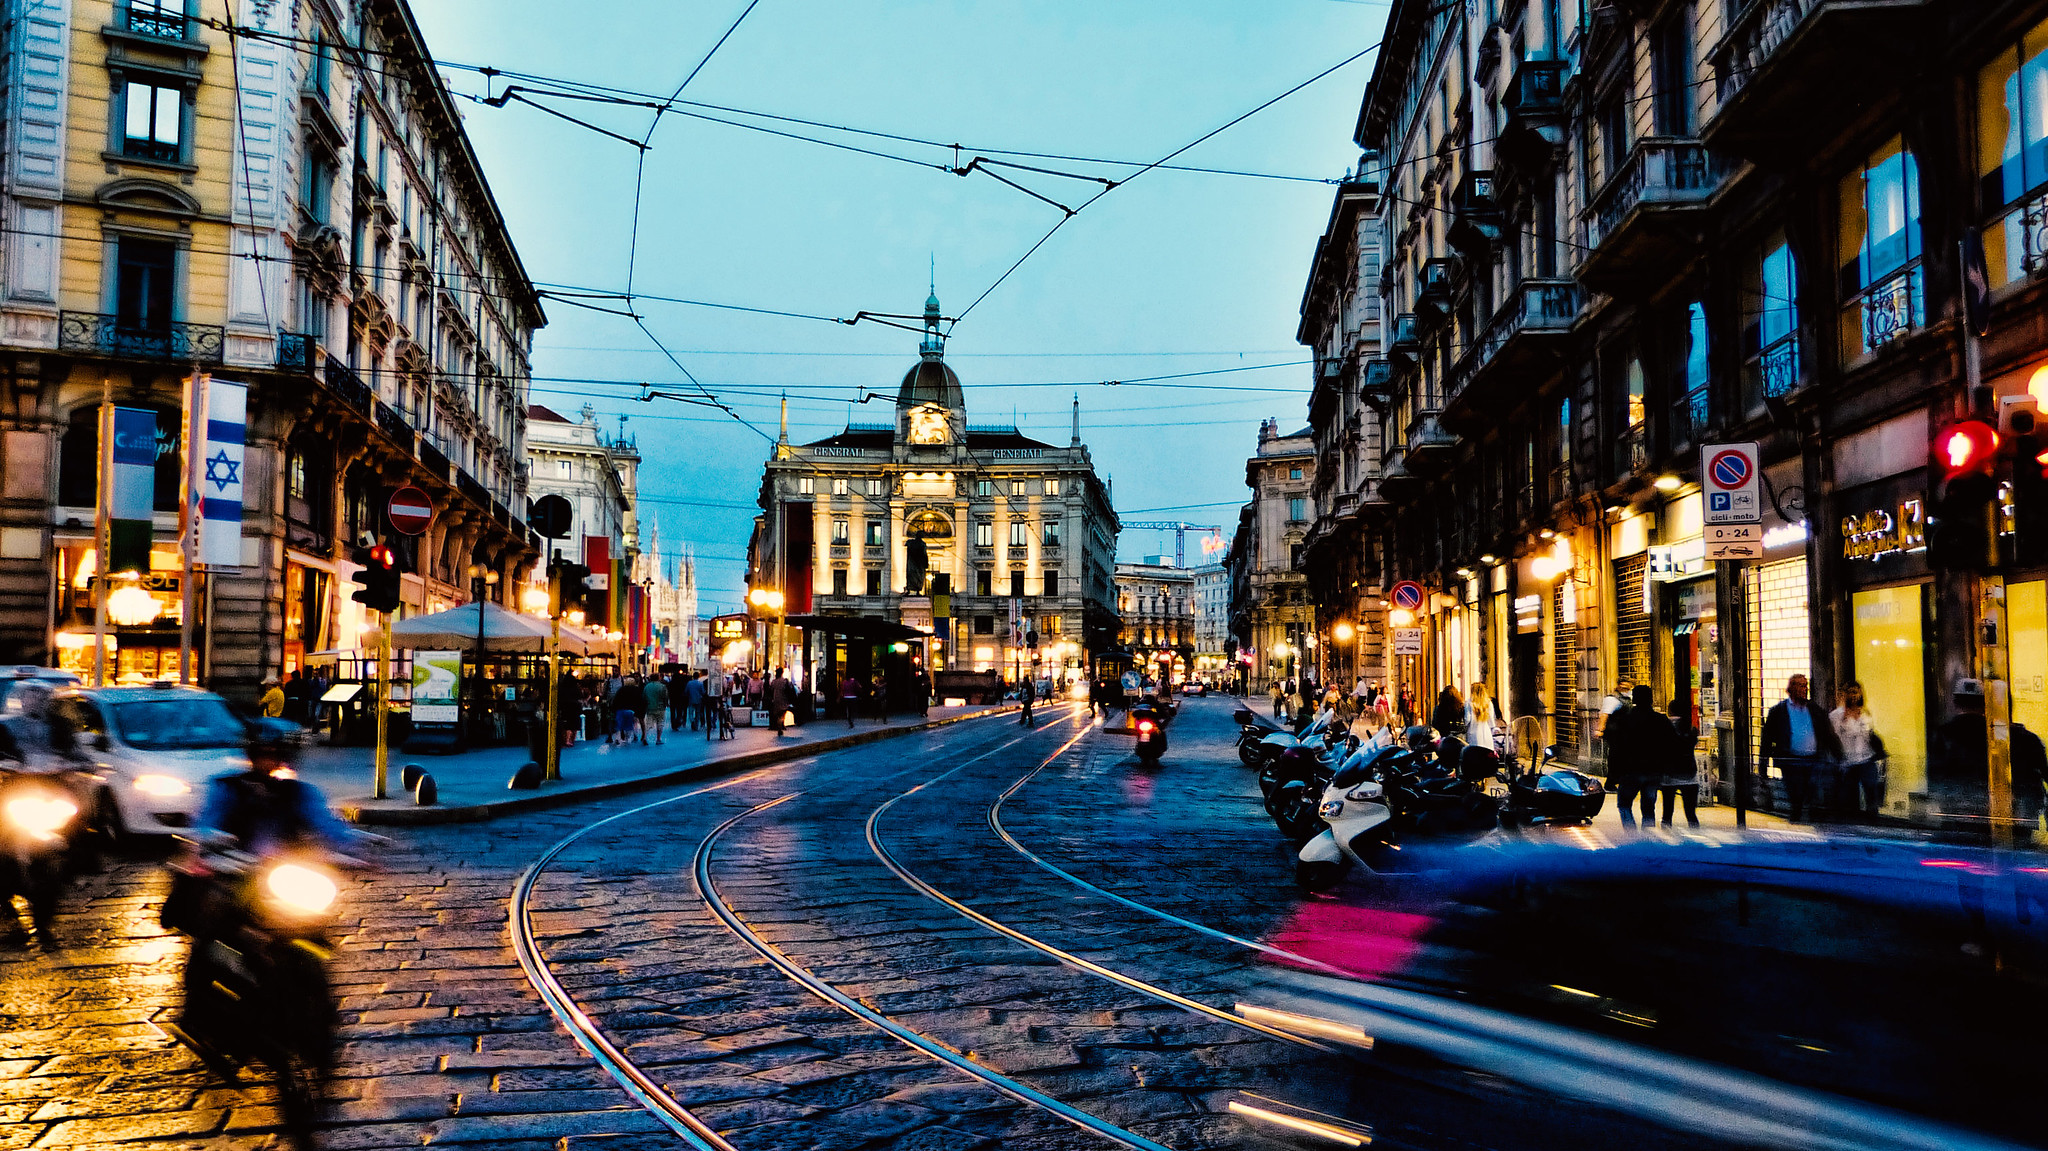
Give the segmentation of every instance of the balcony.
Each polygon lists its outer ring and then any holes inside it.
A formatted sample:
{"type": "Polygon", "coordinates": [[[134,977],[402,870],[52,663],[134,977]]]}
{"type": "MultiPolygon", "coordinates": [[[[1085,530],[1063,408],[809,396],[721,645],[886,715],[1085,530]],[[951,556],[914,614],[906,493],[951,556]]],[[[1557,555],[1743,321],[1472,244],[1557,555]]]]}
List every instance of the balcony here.
{"type": "Polygon", "coordinates": [[[1525,392],[1556,367],[1576,319],[1580,303],[1580,289],[1571,279],[1529,279],[1523,280],[1486,325],[1482,337],[1451,374],[1441,420],[1450,430],[1462,430],[1484,422],[1486,409],[1506,396],[1511,384],[1525,392]]]}
{"type": "Polygon", "coordinates": [[[324,381],[328,389],[346,405],[365,414],[371,413],[374,397],[370,390],[357,374],[337,358],[329,358],[326,362],[323,374],[324,381]]]}
{"type": "Polygon", "coordinates": [[[1437,474],[1451,464],[1457,439],[1442,427],[1439,411],[1433,408],[1418,409],[1407,430],[1407,459],[1409,467],[1422,474],[1437,474]]]}
{"type": "Polygon", "coordinates": [[[1700,217],[1722,184],[1727,167],[1698,140],[1647,137],[1637,142],[1621,169],[1594,195],[1586,215],[1587,251],[1578,271],[1579,280],[1596,291],[1609,291],[1643,277],[1676,267],[1688,252],[1697,251],[1700,217]]]}
{"type": "Polygon", "coordinates": [[[1540,167],[1557,147],[1564,143],[1567,129],[1562,93],[1566,64],[1563,60],[1525,59],[1518,63],[1502,101],[1503,121],[1497,145],[1498,153],[1515,165],[1526,168],[1540,167]]]}
{"type": "Polygon", "coordinates": [[[65,311],[59,313],[58,347],[64,351],[133,360],[155,361],[176,364],[220,364],[223,357],[224,330],[218,326],[183,323],[169,323],[145,328],[127,323],[114,315],[65,311]]]}
{"type": "Polygon", "coordinates": [[[1361,395],[1365,402],[1376,407],[1383,407],[1391,401],[1392,387],[1392,370],[1389,361],[1382,357],[1374,357],[1364,361],[1362,366],[1361,395]]]}
{"type": "Polygon", "coordinates": [[[1416,317],[1408,312],[1396,316],[1391,326],[1391,337],[1388,348],[1390,358],[1404,365],[1412,363],[1420,350],[1420,341],[1416,317]]]}
{"type": "Polygon", "coordinates": [[[1412,494],[1419,486],[1419,477],[1408,469],[1406,461],[1407,451],[1405,444],[1399,443],[1390,446],[1381,473],[1377,493],[1388,503],[1397,502],[1412,494]]]}
{"type": "Polygon", "coordinates": [[[133,34],[161,39],[181,41],[187,38],[187,21],[182,13],[139,7],[131,7],[119,12],[124,29],[133,34]]]}
{"type": "Polygon", "coordinates": [[[1452,294],[1451,287],[1452,262],[1448,259],[1439,258],[1426,261],[1421,269],[1416,306],[1418,321],[1434,323],[1443,319],[1449,312],[1452,294]]]}
{"type": "Polygon", "coordinates": [[[1647,472],[1651,465],[1651,448],[1648,425],[1643,422],[1637,422],[1628,427],[1613,443],[1612,482],[1620,483],[1647,472]]]}
{"type": "Polygon", "coordinates": [[[1711,53],[1717,109],[1703,127],[1702,138],[1718,150],[1739,156],[1792,155],[1813,139],[1832,138],[1861,107],[1860,96],[1874,77],[1897,77],[1926,44],[1925,31],[1939,6],[1926,0],[1737,0],[1727,33],[1711,53]]]}
{"type": "Polygon", "coordinates": [[[1460,179],[1451,196],[1451,217],[1447,232],[1448,241],[1470,257],[1483,258],[1491,252],[1501,235],[1501,217],[1495,197],[1495,183],[1492,171],[1466,171],[1460,179]]]}
{"type": "Polygon", "coordinates": [[[276,367],[281,370],[311,374],[314,370],[316,338],[308,334],[280,331],[278,335],[276,358],[276,367]]]}
{"type": "Polygon", "coordinates": [[[380,429],[410,449],[413,443],[413,431],[401,413],[378,399],[375,403],[375,422],[380,429]]]}

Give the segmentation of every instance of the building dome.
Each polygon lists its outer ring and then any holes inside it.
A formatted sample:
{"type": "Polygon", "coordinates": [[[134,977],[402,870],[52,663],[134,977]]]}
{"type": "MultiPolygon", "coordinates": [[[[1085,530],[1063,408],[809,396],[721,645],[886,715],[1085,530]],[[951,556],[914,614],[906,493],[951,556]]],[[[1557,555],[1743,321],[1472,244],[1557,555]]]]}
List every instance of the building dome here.
{"type": "Polygon", "coordinates": [[[907,372],[899,388],[898,402],[900,407],[916,407],[928,403],[934,403],[952,410],[960,410],[965,408],[964,396],[959,379],[952,369],[940,359],[922,360],[907,372]]]}

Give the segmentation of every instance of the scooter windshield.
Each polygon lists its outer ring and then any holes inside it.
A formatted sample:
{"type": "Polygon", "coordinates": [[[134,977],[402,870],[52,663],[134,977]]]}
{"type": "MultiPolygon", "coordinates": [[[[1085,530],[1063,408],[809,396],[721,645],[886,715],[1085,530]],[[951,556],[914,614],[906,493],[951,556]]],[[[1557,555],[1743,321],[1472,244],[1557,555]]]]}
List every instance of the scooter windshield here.
{"type": "Polygon", "coordinates": [[[1413,754],[1397,748],[1367,748],[1351,756],[1332,777],[1331,785],[1339,788],[1353,786],[1372,778],[1383,768],[1392,766],[1401,759],[1413,754]]]}

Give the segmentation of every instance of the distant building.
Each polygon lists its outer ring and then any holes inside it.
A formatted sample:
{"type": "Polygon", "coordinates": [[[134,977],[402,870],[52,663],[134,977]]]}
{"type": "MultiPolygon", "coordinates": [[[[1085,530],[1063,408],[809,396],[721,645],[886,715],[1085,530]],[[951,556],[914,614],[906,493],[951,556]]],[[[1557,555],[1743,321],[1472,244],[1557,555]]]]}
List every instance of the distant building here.
{"type": "MultiPolygon", "coordinates": [[[[624,433],[608,434],[599,426],[594,407],[585,403],[574,422],[541,404],[529,407],[526,434],[529,463],[529,497],[536,501],[548,495],[562,496],[572,507],[569,537],[548,542],[548,556],[559,552],[564,560],[590,566],[593,586],[603,583],[602,609],[589,612],[585,621],[622,634],[632,646],[645,645],[646,589],[636,583],[636,558],[640,549],[635,510],[639,456],[635,438],[624,433]]],[[[545,562],[534,570],[534,580],[546,583],[545,562]]]]}
{"type": "Polygon", "coordinates": [[[1255,691],[1314,666],[1314,609],[1308,600],[1306,577],[1297,569],[1313,513],[1311,500],[1316,454],[1309,429],[1282,436],[1274,419],[1261,423],[1257,453],[1246,462],[1245,479],[1254,496],[1241,512],[1239,526],[1226,561],[1232,583],[1231,630],[1242,650],[1253,654],[1248,686],[1255,691]]]}
{"type": "Polygon", "coordinates": [[[1071,443],[1063,447],[1030,438],[1012,426],[969,426],[961,381],[943,359],[939,301],[927,299],[920,359],[902,378],[891,425],[854,425],[815,443],[790,444],[785,428],[764,471],[750,556],[750,594],[780,595],[781,610],[755,603],[765,636],[769,623],[799,616],[803,622],[768,639],[771,661],[835,678],[843,667],[864,678],[884,667],[898,683],[927,646],[933,669],[995,669],[1012,676],[1038,668],[1081,676],[1091,654],[1114,646],[1117,624],[1112,576],[1119,522],[1080,435],[1077,401],[1071,443]],[[1025,642],[1034,631],[1040,642],[1034,653],[1025,642]]]}
{"type": "Polygon", "coordinates": [[[1226,668],[1236,649],[1230,644],[1230,582],[1228,569],[1223,563],[1213,563],[1192,569],[1194,622],[1195,670],[1198,675],[1215,675],[1226,668]]]}
{"type": "Polygon", "coordinates": [[[1145,556],[1141,562],[1116,564],[1117,603],[1123,626],[1123,644],[1138,665],[1148,667],[1167,684],[1179,683],[1193,671],[1196,657],[1194,596],[1195,576],[1192,570],[1175,566],[1170,556],[1145,556]]]}

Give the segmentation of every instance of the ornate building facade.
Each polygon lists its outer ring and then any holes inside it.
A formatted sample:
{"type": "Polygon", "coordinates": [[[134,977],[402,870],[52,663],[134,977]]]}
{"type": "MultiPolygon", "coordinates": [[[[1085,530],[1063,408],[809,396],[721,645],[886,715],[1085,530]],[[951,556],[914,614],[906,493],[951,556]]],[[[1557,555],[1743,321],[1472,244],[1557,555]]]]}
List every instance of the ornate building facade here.
{"type": "Polygon", "coordinates": [[[1251,656],[1245,681],[1249,690],[1256,691],[1314,668],[1316,615],[1300,560],[1312,525],[1316,459],[1315,444],[1309,428],[1282,435],[1276,420],[1262,421],[1256,454],[1245,462],[1245,480],[1254,497],[1242,510],[1226,561],[1231,580],[1231,630],[1242,654],[1251,656]]]}

